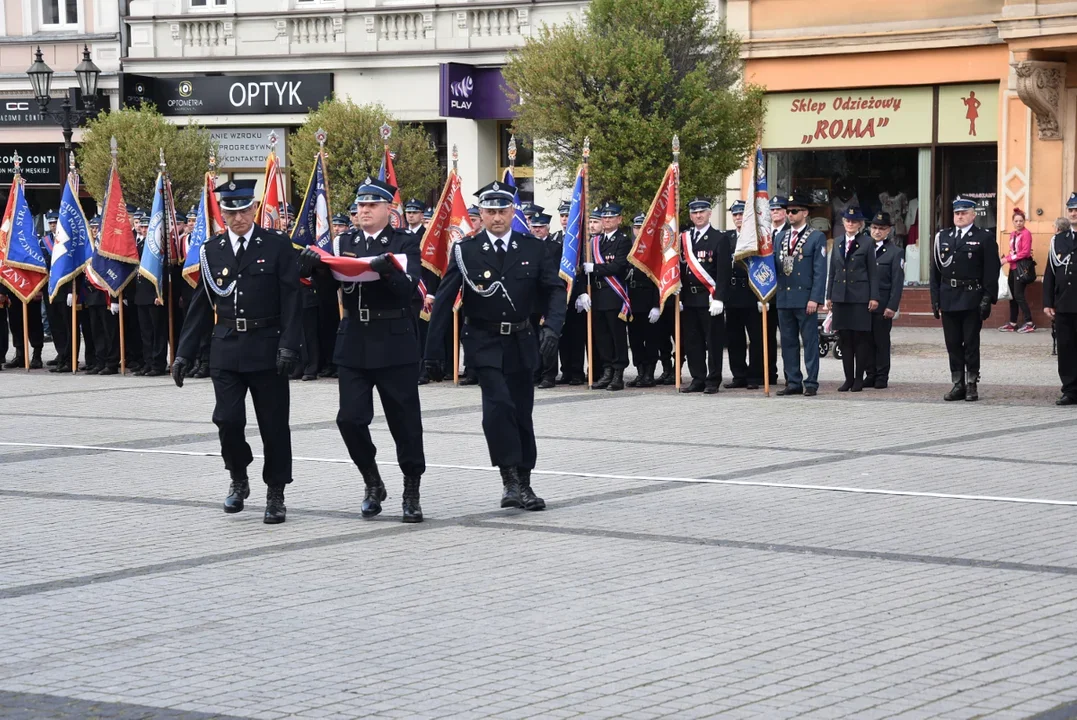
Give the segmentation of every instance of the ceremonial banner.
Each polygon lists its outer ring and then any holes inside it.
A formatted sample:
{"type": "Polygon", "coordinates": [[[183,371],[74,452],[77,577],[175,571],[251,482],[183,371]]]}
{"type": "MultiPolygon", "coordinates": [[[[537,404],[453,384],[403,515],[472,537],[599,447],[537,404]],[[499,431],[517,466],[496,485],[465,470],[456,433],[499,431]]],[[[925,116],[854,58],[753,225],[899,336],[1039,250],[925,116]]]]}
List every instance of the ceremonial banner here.
{"type": "Polygon", "coordinates": [[[92,258],[92,246],[88,229],[88,222],[77,200],[75,185],[77,181],[72,173],[65,184],[59,210],[56,234],[51,256],[52,260],[49,281],[49,299],[53,302],[64,284],[82,272],[92,258]]]}
{"type": "Polygon", "coordinates": [[[582,164],[578,170],[571,199],[567,225],[564,229],[562,244],[562,254],[559,266],[559,276],[566,282],[567,290],[567,297],[571,297],[576,274],[578,270],[581,245],[581,238],[586,237],[584,222],[586,171],[582,164]]]}
{"type": "Polygon", "coordinates": [[[514,193],[513,204],[514,202],[514,213],[511,230],[527,234],[531,232],[529,224],[526,217],[523,212],[518,190],[515,180],[510,168],[506,168],[504,173],[503,182],[513,187],[514,193]]]}
{"type": "Polygon", "coordinates": [[[102,222],[99,236],[87,274],[97,286],[108,291],[113,296],[117,296],[136,275],[139,262],[137,246],[127,212],[118,170],[114,162],[106,188],[102,222]]]}
{"type": "MultiPolygon", "coordinates": [[[[6,286],[24,303],[28,302],[47,284],[48,276],[45,272],[28,269],[23,265],[12,265],[9,261],[9,251],[12,246],[12,236],[20,235],[19,244],[30,242],[37,244],[37,238],[33,228],[32,217],[24,197],[21,177],[17,174],[13,181],[6,208],[0,223],[0,283],[6,286]]],[[[40,248],[38,244],[38,254],[43,264],[44,258],[40,254],[40,248]]]]}
{"type": "Polygon", "coordinates": [[[666,172],[628,257],[629,262],[649,277],[659,289],[659,307],[663,307],[666,299],[680,290],[680,266],[678,249],[676,243],[678,228],[676,201],[677,167],[671,163],[666,172]]]}
{"type": "MultiPolygon", "coordinates": [[[[313,250],[318,253],[322,260],[331,270],[333,277],[339,281],[346,282],[362,282],[375,281],[381,278],[379,273],[370,269],[370,263],[379,256],[373,256],[360,258],[340,257],[314,245],[313,250]]],[[[407,256],[402,254],[390,254],[390,257],[400,271],[406,271],[407,265],[407,256]]]]}
{"type": "Polygon", "coordinates": [[[330,207],[327,186],[327,174],[324,153],[318,152],[303,200],[299,208],[291,236],[293,244],[298,247],[314,246],[323,250],[331,250],[332,237],[329,211],[330,207]]]}
{"type": "Polygon", "coordinates": [[[202,246],[216,234],[224,232],[225,227],[214,191],[215,179],[212,174],[206,173],[199,202],[194,229],[188,236],[188,246],[186,250],[182,274],[187,283],[193,287],[197,287],[200,281],[200,259],[202,246]]]}
{"type": "Polygon", "coordinates": [[[448,267],[449,255],[453,243],[472,234],[473,230],[464,199],[460,180],[455,170],[451,170],[443,192],[421,244],[422,265],[441,278],[448,267]]]}
{"type": "Polygon", "coordinates": [[[394,193],[394,197],[390,207],[390,223],[394,229],[405,229],[405,221],[403,213],[403,206],[399,191],[399,186],[396,179],[393,163],[393,154],[386,148],[384,151],[383,160],[379,172],[379,180],[387,183],[398,189],[394,193]]]}
{"type": "Polygon", "coordinates": [[[164,174],[159,172],[155,186],[149,225],[145,239],[139,269],[139,273],[154,285],[158,298],[163,301],[163,295],[165,268],[167,263],[166,252],[166,223],[165,216],[166,196],[164,174]]]}
{"type": "Polygon", "coordinates": [[[283,217],[287,206],[286,193],[278,159],[276,153],[271,151],[266,160],[266,166],[263,184],[263,194],[257,216],[256,221],[262,227],[280,230],[285,230],[283,217]]]}
{"type": "Polygon", "coordinates": [[[761,148],[757,147],[755,161],[754,184],[754,212],[745,214],[741,231],[734,254],[735,261],[744,260],[748,271],[749,283],[757,296],[764,302],[768,301],[777,290],[777,279],[773,253],[766,166],[761,148]]]}

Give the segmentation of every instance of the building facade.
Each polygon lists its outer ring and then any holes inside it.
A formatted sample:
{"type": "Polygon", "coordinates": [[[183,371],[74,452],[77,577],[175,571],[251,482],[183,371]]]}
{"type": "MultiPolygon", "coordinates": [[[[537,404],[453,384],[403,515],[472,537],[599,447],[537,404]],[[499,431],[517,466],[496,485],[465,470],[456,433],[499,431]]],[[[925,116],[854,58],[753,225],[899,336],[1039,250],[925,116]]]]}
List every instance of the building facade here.
{"type": "MultiPolygon", "coordinates": [[[[771,186],[779,192],[804,191],[815,200],[812,222],[829,233],[843,207],[855,201],[867,214],[884,209],[895,219],[900,242],[906,245],[908,282],[926,282],[930,259],[930,240],[939,229],[950,226],[950,202],[957,193],[974,198],[979,205],[977,223],[995,233],[1002,247],[1007,247],[1013,209],[1022,208],[1034,237],[1034,254],[1042,271],[1047,245],[1070,192],[1077,188],[1074,159],[1077,124],[1077,3],[1054,0],[919,0],[866,6],[846,0],[728,0],[728,23],[743,35],[748,80],[767,87],[765,125],[762,138],[771,186]]],[[[730,195],[747,186],[746,172],[731,184],[730,195]]]]}
{"type": "MultiPolygon", "coordinates": [[[[99,108],[119,107],[119,79],[121,48],[119,0],[3,0],[0,4],[0,202],[5,201],[13,172],[13,160],[16,153],[23,158],[22,172],[27,182],[27,199],[36,214],[58,207],[62,183],[67,171],[60,126],[40,113],[26,71],[34,60],[34,52],[40,47],[44,61],[54,70],[51,109],[58,109],[64,96],[69,96],[73,104],[81,104],[74,69],[81,62],[83,47],[88,48],[93,60],[101,70],[97,102],[99,108]]],[[[81,131],[76,128],[72,138],[76,144],[80,139],[81,131]]]]}
{"type": "MultiPolygon", "coordinates": [[[[252,160],[266,155],[269,129],[285,135],[302,122],[306,112],[327,97],[349,98],[356,103],[379,102],[398,120],[424,124],[445,162],[453,144],[459,148],[459,170],[467,188],[476,187],[501,177],[508,160],[510,113],[503,92],[500,71],[509,50],[518,47],[544,23],[554,24],[579,17],[585,4],[576,0],[555,0],[421,4],[388,0],[131,0],[124,21],[129,30],[130,45],[124,62],[124,96],[134,101],[140,92],[177,121],[190,117],[246,151],[243,161],[230,160],[227,148],[222,148],[222,170],[238,176],[261,177],[262,164],[252,160]]],[[[524,195],[548,207],[559,199],[562,189],[534,186],[534,158],[522,151],[515,172],[524,195]]]]}

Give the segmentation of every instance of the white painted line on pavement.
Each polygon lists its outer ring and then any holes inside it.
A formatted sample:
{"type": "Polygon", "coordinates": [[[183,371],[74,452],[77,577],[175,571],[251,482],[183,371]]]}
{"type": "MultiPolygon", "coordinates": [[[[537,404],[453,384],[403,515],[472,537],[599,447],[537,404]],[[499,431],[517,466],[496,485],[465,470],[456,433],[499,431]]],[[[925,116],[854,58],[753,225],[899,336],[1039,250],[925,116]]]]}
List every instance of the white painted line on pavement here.
{"type": "MultiPolygon", "coordinates": [[[[978,501],[1077,507],[1077,500],[1062,500],[962,494],[819,485],[799,483],[787,483],[746,480],[638,475],[628,475],[536,469],[531,472],[535,475],[556,475],[586,478],[639,481],[673,482],[802,490],[952,500],[978,501]]],[[[0,446],[52,449],[66,449],[141,454],[151,454],[202,457],[221,457],[219,452],[125,448],[105,446],[16,442],[0,441],[0,446]]],[[[427,463],[428,468],[497,472],[497,467],[448,464],[427,463]]],[[[352,465],[351,459],[293,456],[294,461],[352,465]]],[[[264,459],[260,454],[253,458],[264,459]]]]}

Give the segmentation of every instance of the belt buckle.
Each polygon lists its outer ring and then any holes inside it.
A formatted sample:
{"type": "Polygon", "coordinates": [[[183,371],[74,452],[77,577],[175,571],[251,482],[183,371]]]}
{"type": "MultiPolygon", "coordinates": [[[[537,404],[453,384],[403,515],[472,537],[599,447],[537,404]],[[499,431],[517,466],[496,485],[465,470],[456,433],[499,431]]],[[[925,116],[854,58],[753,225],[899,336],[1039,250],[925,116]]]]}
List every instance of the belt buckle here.
{"type": "Polygon", "coordinates": [[[693,294],[698,294],[699,288],[695,286],[691,286],[689,291],[693,294]]]}
{"type": "Polygon", "coordinates": [[[370,321],[370,312],[369,308],[359,308],[359,318],[360,322],[366,323],[370,321]]]}
{"type": "Polygon", "coordinates": [[[237,318],[235,321],[235,328],[237,332],[247,332],[247,320],[244,318],[237,318]]]}
{"type": "Polygon", "coordinates": [[[510,335],[512,331],[512,323],[506,322],[501,322],[499,332],[502,335],[510,335]]]}
{"type": "Polygon", "coordinates": [[[958,287],[958,281],[955,279],[951,279],[950,281],[950,285],[953,289],[958,287]]]}

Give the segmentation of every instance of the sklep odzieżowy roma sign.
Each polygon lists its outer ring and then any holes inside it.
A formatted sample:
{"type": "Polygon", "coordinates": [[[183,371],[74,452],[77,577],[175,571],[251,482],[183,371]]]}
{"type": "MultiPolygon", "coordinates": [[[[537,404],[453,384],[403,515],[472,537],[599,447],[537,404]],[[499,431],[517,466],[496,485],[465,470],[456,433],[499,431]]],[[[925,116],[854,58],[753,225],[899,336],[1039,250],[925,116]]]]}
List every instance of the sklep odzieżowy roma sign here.
{"type": "Polygon", "coordinates": [[[810,149],[858,146],[926,145],[932,142],[933,93],[932,87],[916,87],[818,91],[768,94],[765,99],[766,113],[763,140],[764,148],[810,149]]]}

